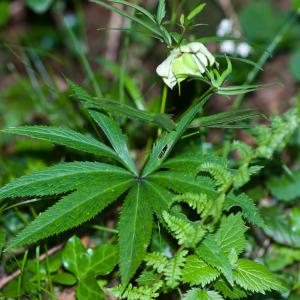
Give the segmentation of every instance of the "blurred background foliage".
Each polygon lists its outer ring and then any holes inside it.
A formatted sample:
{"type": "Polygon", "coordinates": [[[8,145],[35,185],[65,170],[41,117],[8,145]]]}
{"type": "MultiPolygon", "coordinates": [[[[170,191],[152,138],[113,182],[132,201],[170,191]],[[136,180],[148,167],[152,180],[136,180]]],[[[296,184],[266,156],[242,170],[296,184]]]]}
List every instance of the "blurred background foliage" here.
{"type": "MultiPolygon", "coordinates": [[[[161,84],[154,70],[166,55],[164,47],[136,25],[88,1],[70,0],[0,0],[0,128],[25,124],[53,125],[71,128],[87,133],[92,132],[88,120],[78,103],[73,101],[63,76],[71,78],[92,90],[96,81],[106,97],[130,103],[138,107],[145,106],[153,111],[159,111],[161,84]]],[[[269,163],[264,172],[248,184],[246,191],[256,200],[269,227],[265,233],[252,227],[249,248],[251,257],[263,261],[286,282],[290,289],[287,299],[300,299],[300,128],[285,150],[269,163]]],[[[188,35],[191,40],[215,35],[219,24],[223,18],[232,18],[244,38],[252,48],[249,59],[257,61],[291,16],[291,12],[300,6],[300,0],[251,0],[221,1],[207,1],[206,11],[197,18],[198,24],[188,35]]],[[[274,83],[278,85],[265,88],[247,96],[242,105],[269,116],[283,113],[292,106],[299,105],[300,59],[300,21],[297,21],[288,31],[257,79],[261,83],[274,83]]],[[[0,185],[4,184],[19,176],[54,163],[78,158],[78,153],[45,143],[17,137],[0,134],[0,185]]],[[[13,236],[31,219],[49,204],[47,198],[44,202],[20,208],[16,207],[1,214],[0,221],[8,236],[13,236]]],[[[76,277],[62,273],[61,251],[59,251],[46,262],[39,264],[40,281],[57,283],[59,287],[75,284],[76,277]]],[[[138,162],[154,134],[153,130],[136,121],[124,123],[135,158],[138,162]]],[[[183,97],[176,91],[169,93],[167,112],[176,116],[206,87],[198,83],[189,82],[183,84],[183,97]]],[[[219,148],[228,140],[228,130],[203,130],[201,138],[188,140],[184,146],[202,149],[219,148]]],[[[18,294],[35,293],[39,287],[35,286],[36,278],[35,257],[31,256],[29,262],[33,266],[23,280],[32,283],[27,285],[25,290],[16,289],[18,281],[11,281],[3,290],[4,297],[16,298],[18,294]]],[[[175,26],[181,13],[190,11],[195,5],[195,1],[179,0],[168,0],[170,27],[175,26]]],[[[244,83],[253,67],[235,60],[231,79],[234,84],[244,83]]],[[[215,95],[207,109],[207,113],[230,110],[234,101],[215,95]]],[[[109,234],[87,224],[81,235],[91,243],[101,240],[108,240],[109,234]]],[[[0,275],[9,274],[22,265],[22,257],[3,256],[0,275]]],[[[100,221],[95,220],[94,224],[109,223],[114,212],[108,210],[100,221]]],[[[252,144],[246,131],[237,130],[233,135],[252,144]]],[[[156,0],[137,1],[151,10],[155,10],[156,0]]],[[[49,248],[63,240],[67,235],[55,237],[45,245],[49,248]]],[[[219,50],[218,43],[212,42],[207,46],[216,54],[219,50]]],[[[271,295],[266,298],[260,296],[256,299],[274,299],[271,295]]]]}

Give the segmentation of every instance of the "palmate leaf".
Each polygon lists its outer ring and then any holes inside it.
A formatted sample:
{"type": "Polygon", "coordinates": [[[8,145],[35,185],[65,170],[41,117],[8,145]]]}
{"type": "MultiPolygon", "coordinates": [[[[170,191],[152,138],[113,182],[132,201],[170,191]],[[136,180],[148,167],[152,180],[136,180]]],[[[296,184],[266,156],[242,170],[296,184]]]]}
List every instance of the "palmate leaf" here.
{"type": "Polygon", "coordinates": [[[205,262],[197,256],[195,255],[191,255],[186,258],[186,263],[183,269],[182,279],[184,283],[188,283],[192,285],[200,285],[203,287],[215,280],[219,277],[220,273],[217,269],[212,267],[205,262]]]}
{"type": "Polygon", "coordinates": [[[99,185],[86,186],[79,191],[73,193],[61,199],[54,205],[41,214],[20,232],[12,242],[8,245],[7,249],[17,248],[22,246],[64,231],[79,225],[91,219],[128,189],[135,181],[129,176],[124,180],[117,179],[106,181],[105,184],[99,185]]]}
{"type": "Polygon", "coordinates": [[[111,148],[99,141],[89,136],[84,135],[73,130],[64,128],[48,126],[22,126],[18,127],[13,127],[2,130],[6,133],[22,135],[54,143],[60,145],[66,146],[70,148],[97,155],[108,157],[116,160],[120,160],[119,159],[115,152],[111,148]]]}
{"type": "Polygon", "coordinates": [[[49,167],[43,170],[33,172],[33,173],[23,176],[6,185],[0,189],[0,201],[6,198],[34,196],[54,195],[78,189],[92,183],[94,183],[98,185],[105,184],[111,180],[121,180],[119,181],[127,180],[131,176],[129,172],[122,168],[103,163],[93,162],[72,162],[70,163],[64,163],[49,167]]]}
{"type": "Polygon", "coordinates": [[[85,106],[89,109],[99,110],[103,110],[115,115],[119,115],[135,119],[152,123],[169,131],[173,130],[175,128],[175,124],[172,120],[170,116],[166,114],[158,114],[137,109],[117,101],[99,97],[95,98],[91,96],[81,87],[70,80],[67,80],[68,83],[73,92],[80,100],[84,102],[85,106]]]}
{"type": "Polygon", "coordinates": [[[268,271],[266,267],[253,261],[244,259],[240,259],[237,263],[237,268],[233,271],[234,281],[240,286],[246,290],[251,291],[249,292],[263,293],[263,295],[266,291],[270,291],[272,290],[284,292],[286,290],[282,284],[276,279],[270,271],[268,271]]]}
{"type": "Polygon", "coordinates": [[[145,191],[142,184],[138,182],[131,190],[127,196],[123,205],[118,228],[119,228],[120,263],[120,272],[123,285],[127,285],[129,281],[136,271],[146,254],[147,247],[150,241],[152,229],[152,224],[153,218],[151,206],[147,201],[144,201],[145,197],[145,191]]]}
{"type": "Polygon", "coordinates": [[[134,163],[131,157],[127,146],[125,137],[120,128],[114,119],[110,117],[96,111],[90,110],[89,112],[91,116],[95,121],[101,128],[109,140],[114,149],[118,155],[122,162],[133,174],[137,176],[138,172],[134,163]]]}

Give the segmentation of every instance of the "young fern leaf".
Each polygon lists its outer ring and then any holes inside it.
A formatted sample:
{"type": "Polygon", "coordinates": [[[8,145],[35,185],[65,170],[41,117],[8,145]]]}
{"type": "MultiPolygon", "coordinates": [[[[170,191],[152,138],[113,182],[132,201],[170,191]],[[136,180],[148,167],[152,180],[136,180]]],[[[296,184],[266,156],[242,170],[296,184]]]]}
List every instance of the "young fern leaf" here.
{"type": "Polygon", "coordinates": [[[182,277],[183,283],[188,283],[192,285],[199,285],[203,287],[204,287],[209,284],[215,280],[220,276],[220,272],[215,268],[212,267],[195,255],[191,255],[187,257],[185,265],[183,269],[182,277]]]}
{"type": "Polygon", "coordinates": [[[112,146],[118,155],[124,166],[126,166],[134,175],[138,176],[138,172],[134,163],[130,155],[126,142],[125,137],[120,128],[113,118],[110,117],[96,111],[90,110],[89,112],[91,116],[100,127],[103,131],[109,140],[112,146]]]}
{"type": "Polygon", "coordinates": [[[70,148],[97,155],[108,157],[119,161],[117,154],[111,148],[99,141],[89,136],[84,135],[73,130],[64,128],[48,126],[22,126],[18,127],[10,127],[2,131],[6,133],[22,135],[54,143],[60,145],[66,146],[70,148]]]}
{"type": "Polygon", "coordinates": [[[165,211],[163,214],[164,219],[169,229],[177,240],[179,245],[184,245],[187,247],[194,247],[204,236],[206,232],[203,228],[201,224],[195,222],[195,223],[182,219],[172,215],[165,211]]]}
{"type": "Polygon", "coordinates": [[[70,163],[64,163],[49,167],[43,170],[37,171],[27,175],[25,175],[6,185],[0,189],[0,204],[5,198],[24,197],[55,195],[79,189],[85,186],[92,183],[99,185],[104,183],[108,180],[125,180],[130,177],[130,173],[125,169],[107,164],[94,162],[72,162],[70,163]]]}
{"type": "Polygon", "coordinates": [[[54,205],[41,214],[32,222],[22,230],[12,242],[8,245],[7,249],[16,248],[62,232],[79,225],[91,219],[122,194],[135,182],[129,175],[126,180],[117,179],[114,181],[109,180],[101,185],[96,185],[88,186],[61,199],[54,205]]]}
{"type": "Polygon", "coordinates": [[[122,283],[125,287],[127,285],[146,255],[146,251],[151,237],[153,217],[151,206],[147,201],[144,201],[145,197],[145,191],[141,183],[137,183],[131,190],[127,196],[123,205],[118,228],[119,228],[120,263],[120,270],[122,283]]]}
{"type": "Polygon", "coordinates": [[[167,257],[163,255],[164,254],[157,252],[153,252],[155,253],[148,253],[145,257],[145,259],[146,265],[151,267],[159,273],[163,273],[168,263],[168,261],[167,257]]]}
{"type": "Polygon", "coordinates": [[[167,265],[164,271],[163,271],[166,281],[167,286],[171,288],[175,288],[179,283],[181,279],[182,275],[182,269],[185,263],[188,252],[187,250],[183,250],[179,252],[173,257],[173,258],[169,260],[167,265]]]}

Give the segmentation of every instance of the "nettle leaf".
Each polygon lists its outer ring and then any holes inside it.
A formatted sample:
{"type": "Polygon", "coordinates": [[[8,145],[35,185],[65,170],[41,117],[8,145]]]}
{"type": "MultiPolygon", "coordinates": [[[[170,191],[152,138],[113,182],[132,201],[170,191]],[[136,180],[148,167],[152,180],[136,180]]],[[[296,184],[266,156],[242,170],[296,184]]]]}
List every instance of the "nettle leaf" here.
{"type": "Polygon", "coordinates": [[[233,248],[238,256],[245,249],[246,243],[245,234],[247,227],[245,226],[240,213],[235,215],[232,214],[227,217],[225,216],[221,219],[220,227],[214,236],[215,236],[215,239],[225,254],[228,255],[233,248]]]}
{"type": "Polygon", "coordinates": [[[267,186],[271,192],[273,196],[280,200],[285,201],[291,201],[299,197],[300,197],[300,188],[299,190],[300,182],[300,170],[296,171],[295,171],[288,175],[283,175],[282,177],[278,178],[272,178],[267,182],[267,186]]]}
{"type": "Polygon", "coordinates": [[[230,284],[233,285],[233,278],[232,267],[228,258],[224,252],[220,247],[215,241],[213,237],[214,236],[208,236],[200,245],[197,249],[196,252],[197,255],[208,264],[213,267],[220,271],[225,277],[230,284]]]}
{"type": "Polygon", "coordinates": [[[219,277],[220,273],[217,269],[212,267],[205,262],[197,256],[195,255],[191,255],[187,257],[185,266],[184,266],[182,275],[182,279],[184,283],[188,283],[192,285],[200,285],[203,287],[209,284],[213,281],[217,279],[219,277]]]}
{"type": "Polygon", "coordinates": [[[120,128],[114,119],[110,117],[96,111],[90,109],[89,113],[95,121],[101,128],[109,140],[114,149],[123,163],[133,174],[137,176],[138,172],[134,163],[131,157],[127,146],[125,137],[120,128]]]}
{"type": "Polygon", "coordinates": [[[2,130],[6,133],[22,135],[54,143],[60,145],[66,146],[70,148],[97,155],[108,157],[116,160],[120,160],[119,159],[115,152],[111,148],[99,141],[89,136],[84,135],[70,129],[58,127],[46,126],[22,126],[18,127],[13,127],[2,130]]]}
{"type": "Polygon", "coordinates": [[[244,299],[246,296],[247,298],[247,293],[242,289],[237,286],[232,287],[229,285],[228,285],[226,281],[220,278],[221,279],[218,279],[216,283],[213,285],[214,289],[221,293],[224,297],[231,299],[244,299]]]}
{"type": "Polygon", "coordinates": [[[224,300],[224,299],[220,294],[215,291],[210,291],[199,289],[194,288],[186,293],[183,297],[182,300],[200,300],[198,299],[205,300],[224,300]]]}
{"type": "Polygon", "coordinates": [[[104,294],[97,283],[96,276],[109,274],[117,264],[118,260],[118,251],[117,246],[105,244],[106,245],[100,245],[93,249],[86,249],[82,244],[79,238],[73,236],[68,242],[63,252],[62,258],[64,267],[75,275],[78,281],[76,289],[76,295],[78,299],[95,299],[104,298],[104,294]]]}
{"type": "Polygon", "coordinates": [[[286,290],[284,287],[273,275],[266,267],[253,261],[244,259],[240,259],[237,263],[237,268],[233,270],[234,281],[240,286],[246,290],[252,292],[263,293],[263,294],[267,291],[273,290],[283,292],[286,290]]]}
{"type": "Polygon", "coordinates": [[[119,232],[120,260],[120,272],[123,285],[127,285],[147,253],[146,252],[150,240],[152,229],[152,223],[153,219],[151,206],[145,199],[145,191],[142,184],[138,183],[132,189],[127,196],[123,205],[119,225],[118,224],[119,232]]]}
{"type": "Polygon", "coordinates": [[[89,220],[95,216],[109,204],[115,200],[129,188],[135,181],[130,177],[125,180],[110,180],[100,185],[87,186],[79,191],[73,193],[61,199],[54,205],[41,214],[21,231],[13,241],[8,245],[7,249],[17,248],[22,246],[64,231],[79,225],[89,220]]]}
{"type": "Polygon", "coordinates": [[[232,193],[230,193],[227,197],[225,202],[224,205],[224,209],[225,211],[229,211],[232,207],[236,207],[237,206],[242,208],[242,213],[245,218],[251,223],[256,225],[262,228],[265,228],[265,223],[261,216],[260,215],[258,210],[255,204],[251,198],[249,198],[249,196],[244,193],[240,194],[237,196],[232,193]]]}
{"type": "Polygon", "coordinates": [[[6,185],[0,189],[0,203],[1,199],[17,197],[37,196],[54,195],[78,189],[92,183],[96,184],[101,186],[102,183],[107,184],[111,180],[125,180],[131,177],[129,172],[122,168],[103,163],[93,162],[73,162],[69,163],[64,163],[49,167],[43,170],[33,172],[33,173],[23,176],[6,185]]]}

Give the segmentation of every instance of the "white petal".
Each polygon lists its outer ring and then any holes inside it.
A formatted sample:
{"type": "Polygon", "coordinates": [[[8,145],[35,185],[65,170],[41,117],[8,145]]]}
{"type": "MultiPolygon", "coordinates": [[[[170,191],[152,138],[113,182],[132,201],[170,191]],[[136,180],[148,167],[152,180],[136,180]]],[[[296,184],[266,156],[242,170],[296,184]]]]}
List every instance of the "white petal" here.
{"type": "Polygon", "coordinates": [[[239,44],[238,43],[237,50],[237,54],[242,57],[245,58],[249,56],[252,50],[251,46],[248,44],[244,42],[239,44]]]}
{"type": "Polygon", "coordinates": [[[174,54],[172,53],[157,67],[156,71],[159,76],[164,77],[168,77],[172,71],[172,66],[174,59],[174,54]]]}
{"type": "Polygon", "coordinates": [[[234,54],[235,52],[235,43],[232,41],[225,41],[220,44],[220,50],[222,53],[229,54],[234,54]]]}

